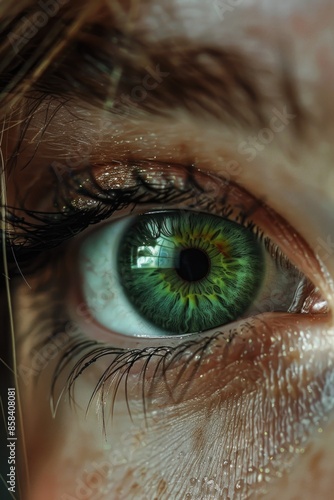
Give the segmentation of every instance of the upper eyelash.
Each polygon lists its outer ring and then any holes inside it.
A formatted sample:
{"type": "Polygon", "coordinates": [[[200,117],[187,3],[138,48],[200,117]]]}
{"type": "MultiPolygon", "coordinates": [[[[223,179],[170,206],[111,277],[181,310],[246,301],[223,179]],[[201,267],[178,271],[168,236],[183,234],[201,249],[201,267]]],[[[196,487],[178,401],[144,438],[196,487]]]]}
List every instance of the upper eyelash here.
{"type": "MultiPolygon", "coordinates": [[[[80,233],[90,225],[97,223],[108,218],[116,211],[131,205],[146,203],[155,203],[170,202],[172,198],[182,201],[187,196],[186,192],[175,193],[175,188],[154,191],[152,187],[149,192],[144,190],[140,191],[143,186],[137,184],[136,188],[127,189],[112,189],[107,193],[101,190],[101,195],[99,199],[97,194],[86,189],[78,188],[79,193],[89,198],[98,200],[97,206],[89,209],[76,209],[72,207],[66,198],[66,205],[62,204],[63,210],[56,213],[43,212],[13,207],[7,207],[7,214],[6,221],[11,227],[6,236],[9,259],[14,250],[16,259],[22,262],[29,261],[45,250],[51,249],[61,244],[65,241],[80,233]],[[35,222],[27,220],[27,217],[35,222]]],[[[58,205],[64,199],[63,195],[56,200],[58,205]]],[[[9,264],[13,264],[10,258],[9,264]]]]}
{"type": "MultiPolygon", "coordinates": [[[[191,200],[196,197],[196,207],[204,204],[209,211],[217,202],[207,198],[204,187],[199,184],[195,178],[193,165],[182,166],[182,171],[186,173],[186,180],[182,188],[172,184],[163,186],[147,182],[140,173],[140,168],[134,171],[135,177],[135,185],[125,189],[115,188],[105,189],[96,182],[89,168],[65,177],[62,183],[58,182],[57,191],[54,198],[54,206],[58,207],[59,212],[44,212],[26,209],[23,203],[21,207],[6,207],[6,223],[10,228],[5,236],[7,244],[7,252],[11,273],[16,276],[18,264],[25,267],[24,271],[27,275],[35,269],[31,266],[31,262],[46,251],[56,247],[81,232],[89,226],[100,222],[108,218],[117,211],[129,207],[143,204],[182,203],[187,202],[187,207],[192,208],[191,200]],[[76,195],[82,196],[88,200],[94,200],[98,203],[92,208],[76,208],[73,204],[73,200],[76,195]]],[[[222,216],[229,216],[231,210],[225,198],[222,216]]],[[[223,179],[217,177],[216,181],[228,183],[223,179]]],[[[248,214],[243,214],[241,218],[246,219],[248,214]]]]}

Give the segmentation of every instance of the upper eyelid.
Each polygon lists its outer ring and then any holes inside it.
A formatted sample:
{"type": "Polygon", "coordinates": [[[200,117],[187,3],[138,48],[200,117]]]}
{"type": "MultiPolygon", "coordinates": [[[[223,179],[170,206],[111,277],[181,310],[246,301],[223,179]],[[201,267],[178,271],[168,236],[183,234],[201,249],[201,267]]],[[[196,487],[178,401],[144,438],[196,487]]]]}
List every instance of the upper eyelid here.
{"type": "MultiPolygon", "coordinates": [[[[217,175],[198,170],[198,166],[175,164],[175,183],[178,176],[185,176],[187,183],[181,185],[181,189],[177,189],[173,182],[165,194],[163,186],[159,192],[159,185],[152,189],[154,185],[154,174],[151,186],[138,193],[132,190],[125,192],[120,189],[113,190],[107,183],[102,190],[95,191],[94,198],[102,201],[92,210],[89,206],[89,189],[86,195],[88,204],[76,209],[72,203],[75,198],[68,198],[68,211],[56,213],[41,213],[22,209],[13,215],[18,218],[10,221],[16,233],[16,241],[9,233],[7,253],[12,276],[16,276],[19,270],[18,262],[25,274],[30,274],[34,271],[36,264],[42,265],[43,254],[48,255],[46,251],[61,245],[93,224],[108,219],[118,208],[130,205],[134,206],[139,200],[148,206],[157,205],[173,201],[187,209],[194,208],[198,210],[200,206],[196,207],[189,202],[189,198],[193,197],[195,203],[203,201],[206,212],[213,208],[218,201],[223,212],[218,212],[223,216],[227,216],[226,211],[230,210],[229,195],[233,198],[232,206],[241,208],[242,213],[248,214],[245,220],[250,222],[254,221],[254,214],[263,202],[239,186],[217,175]],[[22,214],[27,216],[27,220],[20,218],[22,214]],[[34,225],[34,217],[38,219],[34,225]],[[206,184],[211,180],[211,186],[206,184]],[[103,197],[107,203],[103,203],[103,197]],[[236,196],[231,194],[237,192],[236,196]]],[[[303,252],[303,267],[302,272],[312,281],[317,283],[325,297],[328,297],[328,284],[322,273],[315,264],[315,258],[309,247],[300,241],[292,238],[289,249],[285,243],[281,249],[296,267],[300,268],[297,257],[303,252]],[[292,245],[296,250],[295,254],[291,254],[292,245]]],[[[269,234],[276,242],[279,233],[286,241],[286,223],[268,207],[261,211],[266,218],[260,215],[262,231],[269,234]],[[277,225],[277,232],[269,226],[269,219],[277,225]]],[[[87,170],[83,170],[75,176],[69,175],[69,181],[75,181],[71,188],[81,186],[82,180],[87,179],[87,170]]],[[[156,165],[162,168],[172,167],[169,161],[167,164],[162,163],[156,165]]],[[[140,165],[143,169],[146,161],[138,162],[134,161],[135,168],[140,165]]],[[[96,187],[96,179],[92,178],[93,194],[96,187]]],[[[67,185],[62,178],[62,186],[67,185]]],[[[88,170],[92,177],[92,169],[88,170]]],[[[66,202],[66,198],[62,197],[62,201],[66,202]]],[[[76,192],[74,188],[72,195],[76,192]]]]}
{"type": "MultiPolygon", "coordinates": [[[[59,179],[59,186],[66,188],[57,201],[60,205],[65,202],[67,208],[54,212],[42,212],[21,207],[7,207],[7,222],[6,239],[11,250],[8,254],[9,262],[14,254],[24,260],[29,259],[40,252],[54,247],[84,230],[91,224],[108,218],[124,204],[135,204],[137,192],[146,185],[142,181],[126,189],[113,188],[112,180],[102,200],[104,189],[98,185],[91,174],[91,169],[86,169],[82,172],[77,172],[77,176],[72,175],[67,179],[69,183],[67,186],[65,178],[59,179]],[[88,174],[91,182],[87,184],[87,192],[80,191],[80,195],[75,191],[81,182],[82,176],[87,180],[88,174]],[[73,197],[81,195],[87,203],[87,207],[77,208],[73,197]],[[90,208],[90,200],[101,200],[95,207],[90,208]]],[[[159,200],[166,202],[172,198],[181,200],[182,197],[187,196],[187,190],[197,190],[199,194],[205,190],[195,180],[191,173],[192,166],[174,165],[179,171],[179,175],[187,173],[187,185],[182,189],[177,190],[175,186],[170,186],[166,189],[157,187],[152,180],[151,188],[147,182],[146,202],[150,203],[155,199],[158,204],[159,200]]]]}
{"type": "MultiPolygon", "coordinates": [[[[181,202],[192,196],[196,196],[195,203],[200,207],[201,195],[205,197],[204,201],[219,202],[229,210],[228,198],[231,194],[235,195],[237,187],[237,197],[233,202],[249,207],[245,210],[250,216],[262,204],[262,200],[256,199],[241,187],[230,179],[200,169],[195,164],[181,165],[161,162],[131,161],[125,163],[129,176],[128,184],[121,188],[113,186],[113,177],[106,182],[101,181],[95,176],[93,167],[89,167],[75,173],[67,171],[64,177],[57,178],[57,192],[56,197],[50,200],[50,209],[56,205],[59,210],[42,211],[32,210],[22,205],[7,208],[8,240],[15,248],[39,248],[38,241],[51,248],[53,238],[49,238],[67,225],[70,231],[69,238],[94,223],[94,215],[98,213],[98,220],[106,219],[121,206],[139,202],[137,196],[139,192],[140,203],[164,203],[181,202]],[[106,208],[102,215],[100,212],[101,206],[106,208]],[[51,229],[48,237],[47,226],[51,229]],[[92,207],[91,201],[97,202],[92,207]],[[182,179],[181,185],[178,179],[182,179]],[[153,164],[155,169],[151,170],[153,164]]],[[[189,209],[192,204],[186,203],[189,209]]],[[[118,168],[118,162],[114,167],[118,168]]]]}
{"type": "Polygon", "coordinates": [[[196,164],[182,164],[152,160],[135,160],[123,161],[121,166],[128,176],[124,186],[120,188],[113,175],[104,181],[103,174],[113,166],[113,172],[117,173],[120,166],[119,161],[114,161],[102,167],[102,177],[95,173],[97,164],[75,171],[65,167],[59,176],[57,171],[51,163],[49,169],[56,182],[56,195],[50,200],[49,211],[42,211],[30,209],[24,205],[24,201],[15,206],[7,207],[7,222],[8,226],[7,237],[9,244],[19,251],[24,253],[26,249],[39,250],[39,241],[45,248],[51,248],[63,241],[57,239],[57,233],[61,233],[62,229],[68,227],[68,235],[62,234],[63,240],[71,237],[85,229],[95,221],[95,216],[100,221],[108,218],[123,205],[137,203],[137,194],[141,203],[162,203],[183,202],[191,196],[197,196],[196,203],[200,202],[200,196],[208,194],[214,202],[216,197],[222,197],[221,201],[227,201],[228,189],[235,185],[230,179],[205,171],[201,172],[196,164]],[[55,206],[59,207],[57,211],[51,210],[55,206]],[[92,200],[97,204],[92,206],[92,200]],[[100,209],[105,205],[102,213],[100,209]]]}

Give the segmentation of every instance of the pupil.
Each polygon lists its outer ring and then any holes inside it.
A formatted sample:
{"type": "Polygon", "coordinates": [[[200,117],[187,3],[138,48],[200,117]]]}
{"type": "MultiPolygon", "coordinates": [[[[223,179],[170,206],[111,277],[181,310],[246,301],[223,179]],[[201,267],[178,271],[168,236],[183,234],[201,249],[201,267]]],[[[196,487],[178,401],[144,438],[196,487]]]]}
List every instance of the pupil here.
{"type": "Polygon", "coordinates": [[[206,253],[198,249],[194,248],[189,248],[181,251],[179,257],[179,264],[176,270],[178,274],[183,280],[190,281],[198,281],[204,278],[208,274],[210,267],[210,262],[208,257],[206,253]]]}

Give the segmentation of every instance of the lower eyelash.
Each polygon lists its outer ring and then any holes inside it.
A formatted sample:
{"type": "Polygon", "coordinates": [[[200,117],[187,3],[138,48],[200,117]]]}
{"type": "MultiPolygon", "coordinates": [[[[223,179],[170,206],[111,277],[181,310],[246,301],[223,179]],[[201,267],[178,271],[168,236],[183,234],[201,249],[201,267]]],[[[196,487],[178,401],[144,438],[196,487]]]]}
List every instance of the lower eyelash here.
{"type": "MultiPolygon", "coordinates": [[[[239,334],[239,330],[232,330],[220,332],[191,341],[187,340],[175,347],[167,346],[126,349],[108,346],[88,338],[76,327],[68,334],[68,341],[62,350],[60,358],[53,373],[50,394],[51,408],[53,415],[57,410],[61,397],[64,393],[68,393],[70,404],[75,400],[75,385],[80,376],[90,367],[103,358],[111,358],[110,362],[101,374],[89,399],[87,406],[87,412],[95,399],[98,398],[104,426],[104,404],[107,392],[112,415],[118,392],[123,382],[128,411],[131,417],[131,411],[128,395],[128,385],[130,376],[135,372],[138,377],[137,383],[141,384],[142,404],[145,415],[148,402],[152,398],[160,381],[164,381],[164,386],[169,398],[177,402],[183,399],[212,343],[219,337],[223,338],[228,346],[235,336],[239,334]],[[58,391],[58,382],[65,373],[66,383],[58,391]],[[182,385],[182,390],[178,389],[179,382],[187,372],[188,379],[182,385]],[[172,384],[168,375],[175,367],[172,384]],[[74,366],[70,366],[74,361],[74,366]]],[[[38,327],[38,331],[30,332],[36,339],[40,338],[38,345],[34,344],[34,349],[40,350],[51,342],[56,342],[64,332],[68,332],[71,325],[64,315],[64,305],[63,300],[59,295],[59,287],[54,285],[54,281],[57,275],[57,266],[54,266],[46,279],[39,279],[39,284],[35,296],[36,302],[31,307],[41,307],[38,303],[46,289],[49,294],[48,309],[52,303],[52,311],[40,310],[35,322],[38,327]],[[50,327],[51,323],[52,332],[47,339],[41,339],[45,334],[45,329],[50,327]]],[[[289,269],[292,265],[275,244],[268,238],[264,238],[262,233],[252,222],[248,222],[249,229],[257,233],[257,237],[264,240],[266,246],[279,266],[289,269]]],[[[61,255],[55,255],[57,262],[61,265],[61,255]]],[[[255,328],[249,322],[248,328],[255,328]]]]}
{"type": "MultiPolygon", "coordinates": [[[[67,341],[60,351],[60,356],[52,373],[52,380],[50,392],[50,403],[52,414],[55,415],[62,396],[67,392],[70,404],[75,403],[75,385],[78,380],[88,368],[94,365],[100,360],[110,357],[110,361],[99,377],[94,389],[88,401],[86,411],[90,408],[96,399],[101,412],[103,425],[105,430],[105,407],[106,393],[110,409],[111,417],[121,384],[123,383],[127,408],[131,418],[131,409],[128,394],[128,386],[130,377],[135,374],[137,384],[141,385],[141,396],[144,415],[146,415],[148,402],[152,399],[159,384],[163,380],[166,393],[174,402],[180,402],[185,396],[205,356],[213,342],[220,336],[224,339],[227,347],[237,333],[234,329],[227,332],[217,332],[212,335],[193,340],[188,340],[176,346],[163,345],[158,347],[148,347],[132,349],[115,348],[84,337],[82,333],[78,331],[67,334],[67,341]],[[172,383],[168,375],[172,370],[174,374],[172,383]],[[178,392],[178,387],[182,378],[182,390],[178,392]],[[65,383],[60,380],[65,373],[65,383]],[[186,380],[183,379],[187,372],[186,380]]],[[[43,348],[51,343],[57,344],[57,339],[61,339],[63,333],[69,330],[66,321],[61,323],[54,321],[53,332],[48,338],[34,345],[30,352],[43,352],[43,348]]],[[[42,312],[37,320],[40,329],[44,331],[45,325],[39,320],[43,316],[42,312]]],[[[41,373],[36,373],[37,381],[41,373]]]]}
{"type": "MultiPolygon", "coordinates": [[[[90,397],[87,407],[87,412],[96,396],[100,393],[100,404],[104,401],[106,384],[108,384],[108,393],[111,387],[110,405],[112,413],[121,381],[125,381],[125,394],[127,395],[128,378],[134,371],[138,377],[137,383],[141,384],[142,390],[142,403],[145,414],[147,399],[153,396],[157,380],[163,380],[170,396],[173,397],[173,392],[177,385],[177,381],[172,388],[168,383],[167,374],[182,358],[182,365],[179,375],[180,379],[191,361],[196,357],[199,364],[210,344],[216,339],[216,335],[195,341],[187,341],[176,347],[165,346],[153,347],[147,347],[140,349],[124,349],[109,347],[95,341],[86,340],[79,334],[77,339],[73,339],[73,345],[62,354],[53,375],[51,390],[51,400],[53,411],[57,408],[59,401],[55,398],[57,381],[73,359],[80,356],[71,369],[66,379],[65,387],[60,391],[61,395],[65,390],[69,395],[69,401],[75,401],[74,390],[76,382],[85,371],[99,360],[108,356],[113,358],[100,377],[90,397]],[[155,361],[156,365],[149,380],[147,377],[147,372],[155,361]],[[140,370],[134,369],[139,361],[141,365],[140,370]],[[188,352],[187,359],[183,356],[188,352]]],[[[131,416],[131,410],[127,397],[126,402],[131,416]]]]}
{"type": "MultiPolygon", "coordinates": [[[[112,358],[99,377],[88,401],[86,409],[86,414],[95,400],[101,414],[104,434],[106,429],[105,410],[105,404],[108,400],[109,408],[108,414],[112,417],[118,393],[122,383],[125,396],[125,400],[130,418],[132,418],[131,404],[128,394],[128,389],[131,376],[135,375],[135,383],[141,387],[141,399],[144,416],[146,417],[149,402],[153,399],[158,386],[162,382],[167,397],[175,403],[181,402],[185,397],[206,355],[210,353],[211,345],[220,339],[224,342],[220,347],[223,357],[227,357],[234,338],[238,335],[246,336],[255,329],[255,324],[245,321],[241,327],[216,332],[212,335],[185,341],[176,346],[145,347],[141,349],[125,349],[106,346],[96,341],[85,339],[82,334],[78,333],[70,339],[70,343],[61,355],[53,372],[50,399],[52,413],[55,414],[60,401],[64,393],[68,394],[70,404],[75,403],[75,384],[84,372],[100,360],[108,357],[112,358]],[[57,383],[70,364],[78,357],[68,374],[65,383],[58,391],[57,383]],[[168,376],[173,372],[173,377],[168,376]]],[[[51,336],[47,342],[58,337],[59,333],[51,336]]]]}

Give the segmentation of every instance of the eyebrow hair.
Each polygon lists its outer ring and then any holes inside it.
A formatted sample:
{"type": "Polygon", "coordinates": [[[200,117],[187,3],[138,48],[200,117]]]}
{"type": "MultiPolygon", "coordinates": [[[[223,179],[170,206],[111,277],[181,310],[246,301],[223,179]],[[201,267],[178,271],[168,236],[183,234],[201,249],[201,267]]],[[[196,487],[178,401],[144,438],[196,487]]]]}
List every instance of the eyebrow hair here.
{"type": "MultiPolygon", "coordinates": [[[[51,57],[60,38],[65,38],[75,20],[67,16],[54,16],[44,29],[40,29],[32,38],[22,45],[20,52],[13,57],[6,71],[0,71],[0,87],[5,97],[11,89],[12,82],[30,90],[24,96],[36,99],[36,95],[49,95],[57,97],[73,98],[92,103],[124,118],[137,118],[147,115],[170,116],[176,111],[190,114],[195,117],[217,119],[231,126],[240,126],[252,129],[267,126],[272,114],[273,106],[286,106],[296,117],[291,126],[299,133],[305,121],[302,107],[299,101],[297,85],[291,74],[287,57],[277,48],[278,65],[275,72],[236,46],[222,47],[195,41],[184,37],[174,37],[153,43],[145,38],[145,34],[129,30],[111,13],[102,20],[100,15],[96,22],[83,21],[81,26],[55,58],[51,57]],[[32,61],[25,74],[22,70],[22,61],[32,61]],[[45,61],[43,71],[37,70],[45,61]]],[[[13,36],[19,29],[21,16],[7,25],[4,34],[13,36]]]]}

